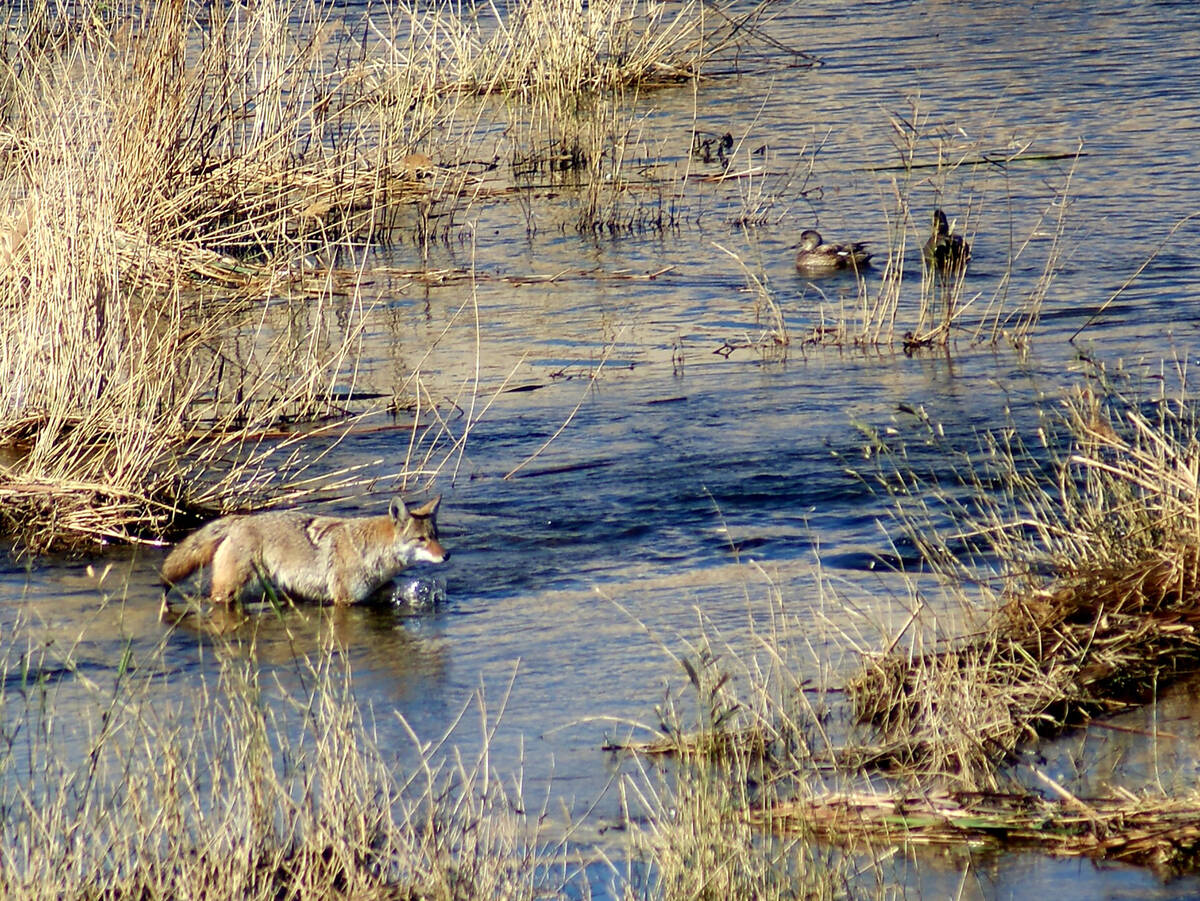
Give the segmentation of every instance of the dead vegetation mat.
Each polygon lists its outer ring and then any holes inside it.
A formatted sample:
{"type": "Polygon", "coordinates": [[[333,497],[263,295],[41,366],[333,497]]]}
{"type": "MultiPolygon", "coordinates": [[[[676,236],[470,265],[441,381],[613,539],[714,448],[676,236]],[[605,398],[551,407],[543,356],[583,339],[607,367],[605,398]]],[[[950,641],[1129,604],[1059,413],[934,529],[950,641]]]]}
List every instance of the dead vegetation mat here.
{"type": "Polygon", "coordinates": [[[914,846],[968,846],[978,849],[1027,848],[1062,857],[1086,857],[1150,867],[1165,877],[1194,871],[1200,863],[1200,798],[1175,799],[1126,797],[1102,799],[1049,799],[1030,793],[944,791],[922,795],[842,793],[773,805],[769,811],[757,810],[751,818],[780,832],[797,832],[824,841],[899,844],[914,846]]]}

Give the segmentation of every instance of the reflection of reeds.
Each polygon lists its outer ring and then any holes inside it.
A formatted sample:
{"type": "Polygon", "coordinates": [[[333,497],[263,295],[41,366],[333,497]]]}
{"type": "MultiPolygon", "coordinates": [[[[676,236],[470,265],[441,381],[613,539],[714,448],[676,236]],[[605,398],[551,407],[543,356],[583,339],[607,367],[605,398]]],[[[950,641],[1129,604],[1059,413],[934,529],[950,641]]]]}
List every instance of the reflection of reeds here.
{"type": "Polygon", "coordinates": [[[727,342],[721,353],[727,348],[730,352],[739,347],[751,347],[775,359],[786,359],[786,353],[790,338],[783,312],[773,293],[768,289],[764,275],[754,273],[737,254],[719,244],[713,244],[716,248],[735,260],[747,282],[747,289],[754,293],[756,318],[762,331],[758,336],[748,336],[745,341],[734,344],[727,342]]]}

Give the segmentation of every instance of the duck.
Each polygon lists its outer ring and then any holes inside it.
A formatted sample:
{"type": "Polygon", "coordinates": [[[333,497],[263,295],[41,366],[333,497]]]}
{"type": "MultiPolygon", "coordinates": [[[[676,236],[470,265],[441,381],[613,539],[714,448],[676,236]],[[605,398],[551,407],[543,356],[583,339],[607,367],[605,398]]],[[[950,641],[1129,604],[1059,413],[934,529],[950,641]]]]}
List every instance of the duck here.
{"type": "Polygon", "coordinates": [[[865,249],[865,244],[861,242],[845,244],[824,243],[821,235],[815,230],[809,229],[802,232],[795,263],[797,270],[803,274],[812,275],[827,274],[848,269],[857,271],[868,266],[872,254],[865,249]]]}
{"type": "Polygon", "coordinates": [[[932,223],[933,231],[923,247],[922,252],[923,258],[927,266],[942,275],[956,275],[963,272],[971,257],[970,244],[960,235],[952,234],[947,218],[943,210],[939,208],[934,211],[932,223]]]}

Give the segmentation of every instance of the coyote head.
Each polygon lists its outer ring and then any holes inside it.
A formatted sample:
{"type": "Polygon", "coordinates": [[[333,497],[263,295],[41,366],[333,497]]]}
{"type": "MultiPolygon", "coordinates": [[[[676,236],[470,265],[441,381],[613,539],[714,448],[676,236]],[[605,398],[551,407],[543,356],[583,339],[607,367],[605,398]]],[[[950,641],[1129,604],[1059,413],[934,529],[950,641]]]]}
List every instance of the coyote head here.
{"type": "Polygon", "coordinates": [[[451,553],[438,542],[436,519],[436,512],[441,499],[440,495],[421,506],[410,510],[399,497],[393,498],[389,506],[389,514],[397,529],[397,543],[409,547],[412,560],[434,563],[440,563],[449,558],[451,553]]]}

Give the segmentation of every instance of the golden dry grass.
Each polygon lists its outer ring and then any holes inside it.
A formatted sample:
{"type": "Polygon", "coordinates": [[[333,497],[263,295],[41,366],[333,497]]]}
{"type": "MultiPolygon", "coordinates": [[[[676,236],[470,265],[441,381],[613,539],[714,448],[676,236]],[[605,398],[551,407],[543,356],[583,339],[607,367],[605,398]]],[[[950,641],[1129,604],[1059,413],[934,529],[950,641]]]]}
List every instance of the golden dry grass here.
{"type": "MultiPolygon", "coordinates": [[[[422,898],[429,899],[557,897],[560,892],[537,866],[554,868],[555,847],[535,844],[536,824],[521,813],[520,776],[491,771],[486,748],[477,758],[452,752],[447,735],[436,741],[413,739],[405,755],[379,745],[355,698],[344,655],[319,622],[307,625],[314,651],[295,662],[293,672],[268,676],[252,649],[215,640],[210,649],[216,663],[196,665],[201,675],[186,678],[187,690],[165,701],[161,681],[177,667],[164,646],[128,650],[119,667],[92,681],[65,648],[49,645],[30,651],[22,647],[20,623],[0,648],[0,706],[5,711],[0,773],[0,894],[24,898],[422,898]]],[[[489,719],[481,701],[463,709],[489,719]]]]}
{"type": "MultiPolygon", "coordinates": [[[[878,462],[877,486],[896,503],[896,523],[933,572],[908,578],[908,615],[898,627],[881,628],[881,644],[835,629],[831,634],[861,653],[860,665],[835,681],[810,623],[791,620],[775,596],[769,624],[729,648],[709,636],[680,659],[695,713],[667,694],[651,739],[614,743],[653,760],[664,754],[679,765],[672,810],[720,797],[697,836],[734,835],[742,822],[807,843],[833,841],[852,855],[941,843],[1037,848],[1047,853],[1131,862],[1171,874],[1195,871],[1200,821],[1195,797],[1114,790],[1110,797],[1080,797],[1033,766],[1047,797],[1023,787],[1011,768],[1020,752],[1079,724],[1150,700],[1174,679],[1192,675],[1200,665],[1200,442],[1185,371],[1176,372],[1179,393],[1140,396],[1134,383],[1095,370],[1091,379],[1042,416],[1027,445],[1012,423],[968,441],[912,410],[912,431],[878,435],[868,457],[878,462]],[[953,608],[930,602],[936,581],[953,608]],[[807,645],[812,656],[806,663],[788,655],[807,645]]],[[[810,602],[823,610],[830,597],[810,602]]]]}
{"type": "Polygon", "coordinates": [[[1200,659],[1197,533],[1200,528],[1195,417],[1186,395],[1139,400],[1102,378],[1067,397],[1059,414],[1044,416],[1037,444],[1024,445],[1015,429],[997,431],[982,442],[983,452],[964,458],[960,486],[937,488],[894,457],[903,477],[893,480],[905,530],[962,604],[975,628],[933,647],[906,638],[906,651],[873,656],[849,687],[859,714],[879,728],[881,760],[950,779],[967,788],[996,788],[997,769],[1021,744],[1150,696],[1152,689],[1193,670],[1200,659]]]}

